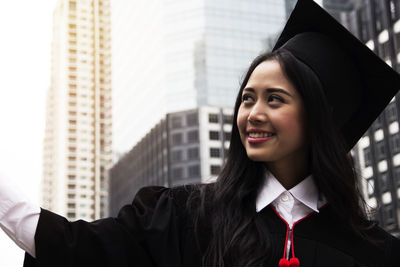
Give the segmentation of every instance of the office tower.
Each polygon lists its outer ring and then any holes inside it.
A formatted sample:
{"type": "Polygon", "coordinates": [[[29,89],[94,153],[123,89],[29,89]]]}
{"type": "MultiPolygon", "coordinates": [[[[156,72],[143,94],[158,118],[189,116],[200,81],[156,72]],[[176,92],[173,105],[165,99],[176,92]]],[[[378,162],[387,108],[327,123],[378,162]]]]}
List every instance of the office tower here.
{"type": "Polygon", "coordinates": [[[110,171],[110,215],[116,215],[119,209],[125,204],[131,203],[134,196],[141,187],[149,185],[158,185],[171,187],[183,184],[198,183],[205,183],[214,181],[220,171],[228,150],[232,124],[233,108],[221,108],[210,106],[203,106],[199,108],[169,113],[149,131],[147,135],[143,138],[112,167],[110,171]]]}
{"type": "Polygon", "coordinates": [[[286,14],[286,18],[290,18],[289,17],[297,2],[297,0],[285,0],[285,6],[286,14]]]}
{"type": "Polygon", "coordinates": [[[325,9],[334,17],[339,21],[343,20],[342,16],[343,12],[349,12],[353,10],[355,4],[360,0],[322,0],[322,4],[324,8],[325,9]]]}
{"type": "Polygon", "coordinates": [[[42,203],[44,207],[64,215],[69,219],[75,219],[80,218],[90,220],[105,216],[108,210],[106,169],[111,163],[112,158],[111,85],[110,14],[110,0],[60,0],[57,5],[54,14],[52,54],[51,84],[47,92],[46,125],[43,158],[42,203]]]}
{"type": "MultiPolygon", "coordinates": [[[[375,217],[384,228],[395,235],[400,236],[400,138],[399,125],[400,103],[400,94],[395,96],[389,105],[368,130],[353,150],[354,155],[359,167],[361,176],[361,183],[366,200],[369,206],[376,209],[375,217]]],[[[395,69],[399,72],[400,46],[400,1],[393,1],[369,0],[356,3],[354,10],[346,14],[346,21],[350,22],[349,29],[372,50],[395,69]]]]}
{"type": "Polygon", "coordinates": [[[115,99],[114,106],[114,149],[118,152],[128,151],[155,125],[164,117],[166,113],[196,108],[204,105],[232,107],[238,90],[241,77],[253,58],[266,49],[268,37],[277,35],[283,26],[285,19],[285,1],[279,0],[195,0],[191,1],[181,0],[164,1],[160,0],[138,0],[136,1],[116,1],[112,3],[113,29],[113,86],[115,99]]]}

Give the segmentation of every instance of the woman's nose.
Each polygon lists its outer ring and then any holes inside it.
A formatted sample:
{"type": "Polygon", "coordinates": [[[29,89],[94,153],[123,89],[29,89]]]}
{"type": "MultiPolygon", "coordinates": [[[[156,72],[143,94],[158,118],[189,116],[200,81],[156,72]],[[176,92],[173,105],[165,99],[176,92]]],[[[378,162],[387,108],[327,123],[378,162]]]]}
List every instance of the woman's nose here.
{"type": "Polygon", "coordinates": [[[252,123],[263,123],[267,121],[267,115],[264,108],[263,108],[259,105],[255,105],[250,112],[248,117],[248,121],[252,123]]]}

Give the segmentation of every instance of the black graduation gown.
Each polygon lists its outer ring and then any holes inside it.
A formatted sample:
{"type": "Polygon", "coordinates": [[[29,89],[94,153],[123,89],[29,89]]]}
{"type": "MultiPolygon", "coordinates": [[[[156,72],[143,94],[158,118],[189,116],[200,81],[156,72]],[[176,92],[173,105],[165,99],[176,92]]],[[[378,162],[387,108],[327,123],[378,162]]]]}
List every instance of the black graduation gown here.
{"type": "MultiPolygon", "coordinates": [[[[36,260],[26,253],[24,267],[105,266],[109,267],[113,266],[124,267],[132,266],[149,267],[200,267],[202,254],[210,238],[209,227],[203,224],[199,241],[195,238],[193,218],[186,204],[186,200],[195,187],[180,187],[172,189],[160,187],[147,187],[139,191],[132,204],[122,208],[117,218],[106,218],[89,223],[84,221],[69,222],[64,218],[44,209],[41,213],[35,237],[36,251],[36,260]]],[[[359,238],[335,219],[328,204],[318,213],[314,213],[298,223],[293,228],[293,240],[295,255],[300,261],[300,267],[317,266],[335,267],[362,266],[400,266],[400,241],[377,227],[371,229],[371,235],[383,241],[373,244],[359,238]]],[[[273,244],[272,255],[273,264],[266,264],[266,266],[278,266],[279,259],[282,258],[287,229],[286,224],[270,207],[266,207],[255,216],[262,216],[262,221],[269,230],[269,238],[273,244]]]]}

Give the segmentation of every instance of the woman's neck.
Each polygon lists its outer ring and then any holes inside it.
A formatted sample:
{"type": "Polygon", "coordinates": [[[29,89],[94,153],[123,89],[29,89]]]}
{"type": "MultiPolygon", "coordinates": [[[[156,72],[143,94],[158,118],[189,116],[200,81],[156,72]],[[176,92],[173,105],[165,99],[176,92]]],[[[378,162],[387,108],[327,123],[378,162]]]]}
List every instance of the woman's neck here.
{"type": "Polygon", "coordinates": [[[281,184],[288,190],[292,188],[306,178],[310,174],[307,166],[308,166],[306,162],[302,162],[296,161],[289,164],[267,163],[266,164],[268,171],[272,173],[281,184]]]}

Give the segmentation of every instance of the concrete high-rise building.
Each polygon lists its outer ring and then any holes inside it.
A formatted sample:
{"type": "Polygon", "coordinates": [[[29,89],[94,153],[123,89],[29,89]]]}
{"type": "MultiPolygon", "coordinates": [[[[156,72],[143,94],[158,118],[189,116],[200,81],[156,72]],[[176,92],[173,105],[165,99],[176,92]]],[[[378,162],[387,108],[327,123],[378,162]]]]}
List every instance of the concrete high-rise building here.
{"type": "MultiPolygon", "coordinates": [[[[357,144],[353,151],[360,170],[362,186],[367,204],[375,210],[375,217],[383,228],[395,235],[400,236],[400,133],[399,129],[400,101],[400,95],[398,93],[385,110],[377,119],[357,144]]],[[[343,13],[344,20],[348,23],[347,28],[351,31],[372,50],[397,71],[400,71],[400,0],[369,0],[367,1],[355,1],[354,8],[351,12],[343,13]]]]}
{"type": "Polygon", "coordinates": [[[110,215],[115,215],[122,206],[131,202],[135,194],[142,186],[157,185],[170,187],[184,184],[213,182],[217,176],[224,162],[229,145],[233,116],[233,108],[222,108],[210,106],[203,106],[199,108],[177,112],[169,113],[158,123],[128,152],[110,169],[110,215]]]}
{"type": "Polygon", "coordinates": [[[112,1],[113,31],[113,70],[114,108],[114,147],[117,152],[126,152],[169,112],[191,109],[206,105],[226,107],[232,107],[238,90],[241,77],[253,58],[263,51],[268,49],[267,44],[268,37],[277,35],[283,27],[285,19],[285,1],[279,0],[189,0],[137,0],[135,1],[112,1]]]}
{"type": "Polygon", "coordinates": [[[54,13],[52,53],[51,85],[47,92],[46,125],[43,157],[42,206],[57,212],[71,219],[81,218],[91,220],[106,216],[108,210],[106,169],[111,164],[112,158],[111,61],[110,12],[110,0],[59,0],[54,13]]]}
{"type": "Polygon", "coordinates": [[[355,5],[361,0],[322,0],[322,6],[334,17],[339,21],[343,20],[342,15],[345,12],[349,12],[353,10],[355,5]]]}

